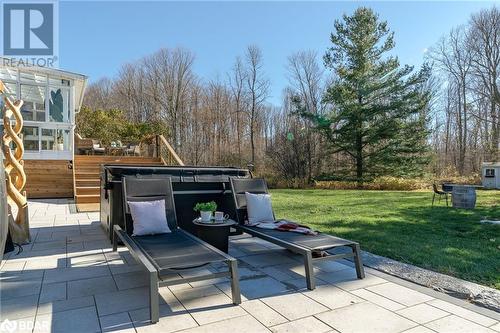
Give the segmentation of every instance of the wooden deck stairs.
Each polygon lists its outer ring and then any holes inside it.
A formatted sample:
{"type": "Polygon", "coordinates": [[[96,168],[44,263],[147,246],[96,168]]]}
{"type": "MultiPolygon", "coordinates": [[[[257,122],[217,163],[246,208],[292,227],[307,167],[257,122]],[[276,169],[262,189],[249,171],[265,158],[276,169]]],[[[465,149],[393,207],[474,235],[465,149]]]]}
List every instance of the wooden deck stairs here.
{"type": "Polygon", "coordinates": [[[74,162],[74,196],[78,211],[94,211],[99,210],[100,196],[100,166],[103,164],[112,164],[147,165],[164,165],[161,158],[157,158],[133,156],[117,156],[75,155],[74,162]]]}

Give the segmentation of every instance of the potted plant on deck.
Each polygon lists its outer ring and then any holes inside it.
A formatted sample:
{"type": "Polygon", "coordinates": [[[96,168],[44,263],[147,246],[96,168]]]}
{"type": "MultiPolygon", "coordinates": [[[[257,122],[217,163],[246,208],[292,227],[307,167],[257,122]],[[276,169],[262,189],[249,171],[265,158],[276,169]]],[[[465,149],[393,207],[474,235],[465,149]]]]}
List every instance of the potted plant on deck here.
{"type": "Polygon", "coordinates": [[[201,220],[204,222],[208,222],[210,221],[212,217],[212,213],[217,209],[217,204],[213,201],[210,202],[200,203],[195,204],[194,211],[199,211],[200,213],[201,220]]]}
{"type": "Polygon", "coordinates": [[[59,151],[63,151],[64,149],[64,141],[62,136],[60,134],[57,138],[57,150],[59,151]]]}

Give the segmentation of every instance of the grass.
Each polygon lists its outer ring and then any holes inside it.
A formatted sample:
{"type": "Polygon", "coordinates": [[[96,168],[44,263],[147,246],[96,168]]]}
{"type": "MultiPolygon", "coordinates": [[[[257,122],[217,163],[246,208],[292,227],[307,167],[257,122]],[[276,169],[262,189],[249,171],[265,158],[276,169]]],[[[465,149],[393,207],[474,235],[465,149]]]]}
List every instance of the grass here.
{"type": "Polygon", "coordinates": [[[286,218],[304,223],[316,230],[359,242],[364,250],[404,262],[495,288],[500,290],[500,226],[478,223],[484,217],[500,220],[500,191],[478,191],[476,209],[470,210],[447,208],[443,201],[432,209],[431,204],[432,192],[333,190],[312,189],[314,190],[272,190],[274,210],[278,218],[286,218]]]}

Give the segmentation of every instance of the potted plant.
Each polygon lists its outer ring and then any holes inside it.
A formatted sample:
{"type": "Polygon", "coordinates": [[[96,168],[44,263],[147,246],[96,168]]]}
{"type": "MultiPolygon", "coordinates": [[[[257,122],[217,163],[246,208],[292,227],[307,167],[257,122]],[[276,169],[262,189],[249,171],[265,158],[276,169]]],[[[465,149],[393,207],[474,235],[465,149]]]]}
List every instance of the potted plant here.
{"type": "Polygon", "coordinates": [[[64,143],[63,138],[61,135],[57,137],[57,150],[59,151],[63,151],[64,149],[64,143]]]}
{"type": "Polygon", "coordinates": [[[200,212],[201,220],[204,222],[208,222],[210,221],[212,217],[212,213],[217,209],[217,204],[213,201],[210,202],[200,203],[195,204],[194,211],[198,211],[200,212]]]}

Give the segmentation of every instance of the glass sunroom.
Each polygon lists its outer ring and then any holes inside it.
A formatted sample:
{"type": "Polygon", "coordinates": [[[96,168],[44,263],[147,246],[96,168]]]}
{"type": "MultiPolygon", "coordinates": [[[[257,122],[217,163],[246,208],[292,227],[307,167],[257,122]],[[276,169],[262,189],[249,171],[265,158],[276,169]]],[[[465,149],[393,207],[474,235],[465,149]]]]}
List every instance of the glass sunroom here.
{"type": "MultiPolygon", "coordinates": [[[[20,99],[24,101],[21,111],[24,120],[23,137],[25,151],[24,160],[73,160],[73,141],[75,121],[75,116],[81,105],[87,80],[86,76],[55,69],[36,67],[14,67],[6,66],[4,61],[0,67],[0,78],[5,85],[8,93],[15,99],[20,99]]],[[[0,130],[3,132],[3,121],[2,123],[0,130]]],[[[0,104],[3,110],[3,100],[0,104]]]]}

